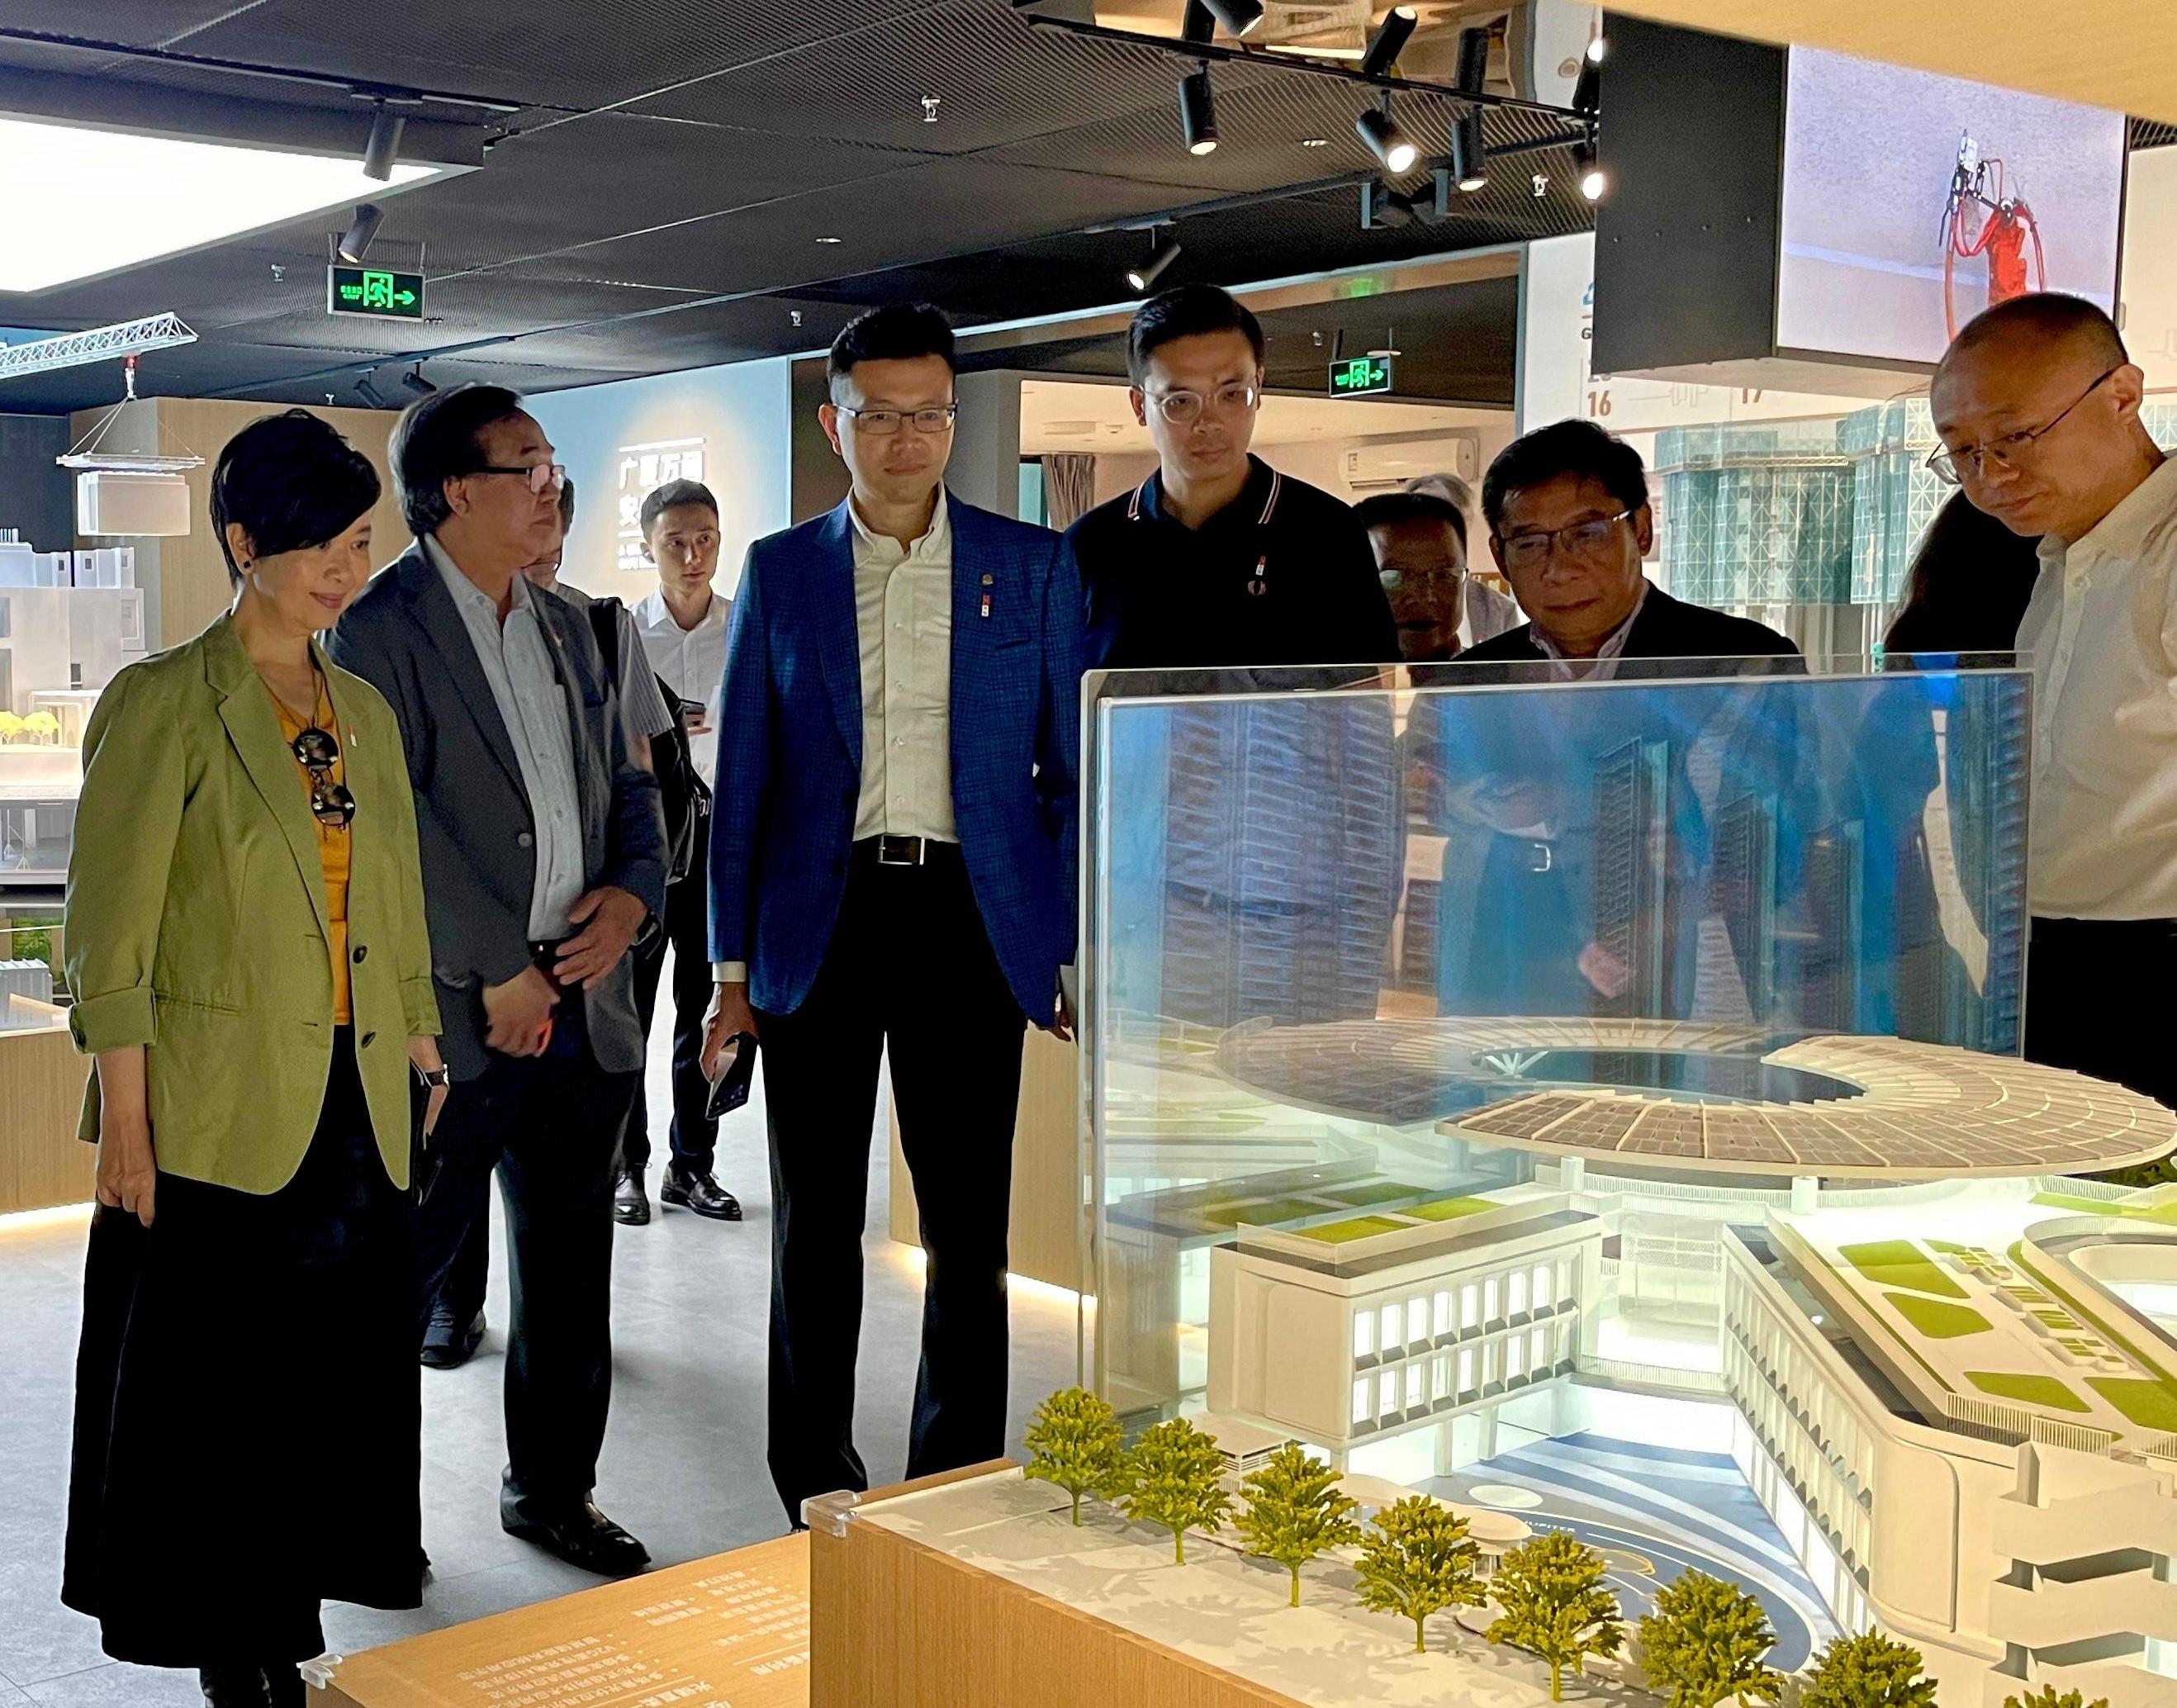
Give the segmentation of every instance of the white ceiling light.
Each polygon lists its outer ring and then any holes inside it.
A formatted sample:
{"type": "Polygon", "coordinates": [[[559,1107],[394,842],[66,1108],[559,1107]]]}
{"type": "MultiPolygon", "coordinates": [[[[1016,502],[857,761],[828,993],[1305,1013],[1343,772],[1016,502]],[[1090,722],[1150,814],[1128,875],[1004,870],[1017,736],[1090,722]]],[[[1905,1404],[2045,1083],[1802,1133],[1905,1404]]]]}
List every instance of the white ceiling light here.
{"type": "MultiPolygon", "coordinates": [[[[4,210],[8,240],[0,245],[0,292],[26,292],[96,277],[382,194],[353,156],[345,159],[237,144],[178,140],[0,116],[0,210],[4,210]]],[[[406,187],[450,170],[426,163],[391,165],[389,187],[406,187]]]]}

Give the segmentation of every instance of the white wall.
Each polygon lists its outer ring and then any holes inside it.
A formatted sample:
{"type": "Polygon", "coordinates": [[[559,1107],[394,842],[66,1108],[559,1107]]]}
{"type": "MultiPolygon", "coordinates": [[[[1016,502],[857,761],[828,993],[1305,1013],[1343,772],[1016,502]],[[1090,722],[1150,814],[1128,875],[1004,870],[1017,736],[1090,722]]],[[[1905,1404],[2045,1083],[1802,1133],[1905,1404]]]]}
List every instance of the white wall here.
{"type": "Polygon", "coordinates": [[[647,570],[616,568],[622,548],[623,502],[639,504],[648,488],[642,479],[644,458],[700,454],[701,477],[719,500],[723,536],[717,589],[729,597],[736,587],[746,548],[754,539],[787,526],[790,519],[790,364],[783,358],[711,368],[537,395],[527,404],[551,438],[576,488],[576,517],[562,570],[568,581],[592,592],[639,599],[656,585],[647,570]]]}
{"type": "Polygon", "coordinates": [[[2177,388],[2177,149],[2164,148],[2133,153],[2131,157],[2121,281],[2123,326],[2128,350],[2146,371],[2151,389],[2177,388]]]}

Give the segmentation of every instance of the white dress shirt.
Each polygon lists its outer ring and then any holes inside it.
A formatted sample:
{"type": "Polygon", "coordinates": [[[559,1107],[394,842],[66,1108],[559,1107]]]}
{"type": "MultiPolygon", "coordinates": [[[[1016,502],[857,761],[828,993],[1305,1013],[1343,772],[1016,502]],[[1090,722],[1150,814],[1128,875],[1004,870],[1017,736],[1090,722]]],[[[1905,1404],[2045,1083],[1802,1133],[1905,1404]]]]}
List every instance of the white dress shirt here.
{"type": "MultiPolygon", "coordinates": [[[[649,660],[634,616],[623,604],[617,608],[614,629],[617,641],[614,674],[624,728],[630,737],[648,741],[668,732],[678,718],[677,708],[668,710],[657,685],[657,674],[649,660]]],[[[550,590],[587,614],[595,603],[594,597],[565,581],[558,581],[550,590]]]]}
{"type": "Polygon", "coordinates": [[[2050,538],[2039,548],[2042,565],[2018,634],[2018,648],[2029,655],[2035,683],[2029,843],[2029,906],[2035,916],[2112,920],[2177,918],[2177,458],[2166,461],[2084,538],[2069,548],[2050,538]]]}
{"type": "Polygon", "coordinates": [[[715,782],[717,722],[720,715],[730,600],[713,592],[705,614],[693,629],[683,630],[660,592],[653,592],[632,608],[634,622],[652,670],[684,701],[701,701],[706,707],[707,734],[690,736],[690,753],[698,772],[707,783],[715,782]]]}
{"type": "Polygon", "coordinates": [[[433,535],[423,543],[461,617],[516,758],[520,778],[529,802],[535,835],[535,870],[528,933],[536,942],[554,941],[570,935],[570,908],[586,892],[586,864],[568,701],[527,581],[518,574],[513,579],[511,608],[502,625],[495,602],[466,577],[433,535]]]}
{"type": "Polygon", "coordinates": [[[854,833],[857,842],[881,835],[913,836],[956,843],[950,760],[950,658],[952,623],[952,550],[947,499],[941,489],[928,532],[908,547],[870,532],[851,503],[857,625],[859,641],[864,745],[860,791],[854,833]]]}

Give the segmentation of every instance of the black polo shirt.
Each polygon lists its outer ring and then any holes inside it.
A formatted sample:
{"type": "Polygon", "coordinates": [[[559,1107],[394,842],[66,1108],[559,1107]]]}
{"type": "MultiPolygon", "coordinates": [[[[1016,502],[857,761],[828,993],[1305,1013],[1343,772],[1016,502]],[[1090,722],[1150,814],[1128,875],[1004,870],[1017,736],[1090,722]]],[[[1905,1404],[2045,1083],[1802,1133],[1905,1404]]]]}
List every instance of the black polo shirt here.
{"type": "Polygon", "coordinates": [[[1163,505],[1160,474],[1083,516],[1068,530],[1086,592],[1091,668],[1184,669],[1393,663],[1400,657],[1395,626],[1365,532],[1348,504],[1252,458],[1249,480],[1238,498],[1192,531],[1170,516],[1163,505]]]}

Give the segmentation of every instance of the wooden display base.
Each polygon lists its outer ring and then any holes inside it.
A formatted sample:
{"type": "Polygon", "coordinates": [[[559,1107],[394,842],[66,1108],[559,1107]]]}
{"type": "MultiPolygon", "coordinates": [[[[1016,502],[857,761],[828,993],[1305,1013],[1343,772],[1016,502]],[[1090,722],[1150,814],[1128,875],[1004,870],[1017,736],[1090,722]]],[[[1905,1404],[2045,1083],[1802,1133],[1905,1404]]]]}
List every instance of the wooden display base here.
{"type": "Polygon", "coordinates": [[[310,1699],[330,1708],[800,1708],[808,1701],[809,1552],[805,1536],[795,1536],[675,1567],[390,1645],[339,1661],[330,1688],[310,1699]]]}
{"type": "MultiPolygon", "coordinates": [[[[1020,1585],[877,1523],[828,1522],[812,1507],[810,1561],[811,1593],[810,1708],[1303,1708],[1299,1702],[1020,1585]]],[[[964,1482],[1012,1468],[1002,1460],[865,1497],[856,1504],[871,1506],[912,1492],[964,1482]]]]}

